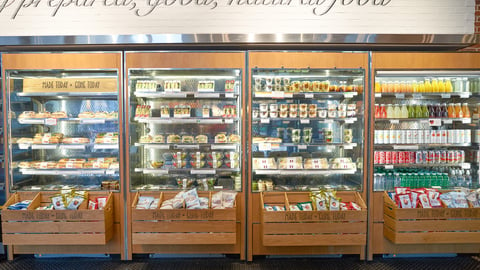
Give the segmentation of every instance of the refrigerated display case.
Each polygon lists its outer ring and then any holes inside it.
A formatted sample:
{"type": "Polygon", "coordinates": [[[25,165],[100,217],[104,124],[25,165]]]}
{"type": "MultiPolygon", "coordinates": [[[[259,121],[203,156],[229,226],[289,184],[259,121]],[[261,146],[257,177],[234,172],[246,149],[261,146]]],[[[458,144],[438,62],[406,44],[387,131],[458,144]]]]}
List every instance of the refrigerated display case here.
{"type": "Polygon", "coordinates": [[[367,53],[267,52],[249,52],[249,61],[251,68],[249,117],[249,176],[250,186],[249,205],[250,255],[309,254],[359,254],[363,258],[365,254],[367,209],[364,201],[365,171],[363,161],[365,157],[364,131],[367,124],[364,120],[366,103],[364,92],[367,75],[367,53]]]}
{"type": "Polygon", "coordinates": [[[234,52],[223,53],[137,52],[126,52],[129,111],[129,151],[130,223],[129,235],[132,253],[194,253],[239,254],[244,257],[244,178],[243,106],[244,102],[243,90],[245,54],[234,52]],[[224,203],[234,200],[235,204],[221,205],[222,197],[224,203]]]}
{"type": "MultiPolygon", "coordinates": [[[[0,170],[0,203],[2,206],[5,202],[5,196],[6,198],[5,190],[5,184],[4,163],[4,156],[3,133],[4,127],[3,120],[3,116],[0,122],[0,138],[1,142],[0,147],[0,165],[1,163],[0,170]]],[[[4,92],[3,85],[2,75],[0,72],[0,88],[2,92],[2,96],[1,94],[2,99],[0,103],[0,115],[4,116],[3,115],[3,90],[4,92]]],[[[1,52],[0,54],[0,71],[2,65],[1,52]]]]}
{"type": "Polygon", "coordinates": [[[460,253],[477,252],[480,245],[478,227],[474,225],[480,218],[480,211],[473,208],[475,204],[467,203],[465,195],[478,196],[474,193],[470,194],[470,190],[479,187],[478,165],[479,141],[477,133],[479,118],[478,114],[480,67],[480,55],[464,53],[374,53],[373,58],[374,76],[372,94],[376,103],[372,110],[374,120],[372,164],[373,168],[372,195],[373,221],[370,253],[375,254],[416,253],[460,253]],[[459,197],[455,199],[456,204],[450,204],[448,198],[454,195],[459,197]],[[408,194],[408,200],[397,201],[403,193],[408,194]],[[449,192],[462,188],[463,195],[449,192]],[[441,204],[432,197],[440,193],[441,204]]]}
{"type": "Polygon", "coordinates": [[[16,254],[28,253],[41,254],[53,253],[58,254],[68,253],[123,254],[123,235],[121,231],[121,201],[122,179],[121,166],[123,159],[120,154],[121,104],[122,53],[7,53],[3,55],[4,93],[6,116],[5,140],[8,200],[4,207],[2,224],[4,244],[8,245],[10,259],[16,254]],[[9,205],[29,199],[26,215],[21,215],[9,205]],[[83,199],[70,201],[66,194],[75,194],[83,199]],[[76,206],[75,201],[82,203],[76,206]],[[103,199],[107,203],[102,206],[103,199]],[[38,210],[47,207],[45,211],[38,210]]]}

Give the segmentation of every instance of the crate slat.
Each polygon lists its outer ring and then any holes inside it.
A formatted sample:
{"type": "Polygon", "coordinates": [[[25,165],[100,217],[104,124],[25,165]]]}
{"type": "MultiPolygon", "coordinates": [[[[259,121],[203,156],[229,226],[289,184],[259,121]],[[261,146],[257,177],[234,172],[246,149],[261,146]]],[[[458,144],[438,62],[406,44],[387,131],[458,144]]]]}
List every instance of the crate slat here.
{"type": "Polygon", "coordinates": [[[300,223],[302,224],[294,223],[265,223],[263,227],[263,234],[288,234],[294,232],[300,234],[311,233],[309,234],[330,233],[366,233],[366,223],[363,222],[360,224],[356,222],[347,222],[337,223],[327,222],[321,223],[316,222],[312,223],[300,223]]]}
{"type": "Polygon", "coordinates": [[[208,245],[213,244],[218,245],[227,244],[232,245],[236,243],[236,233],[133,233],[132,236],[132,244],[161,245],[208,245]]]}
{"type": "Polygon", "coordinates": [[[322,234],[314,235],[263,235],[263,246],[315,246],[326,245],[330,246],[359,245],[366,245],[366,234],[322,234]]]}
{"type": "Polygon", "coordinates": [[[50,232],[67,233],[82,233],[86,232],[95,233],[105,233],[106,229],[105,227],[105,223],[101,222],[2,222],[2,228],[5,232],[12,233],[46,233],[50,232]]]}
{"type": "Polygon", "coordinates": [[[411,231],[452,231],[476,231],[480,232],[480,220],[465,219],[459,220],[461,219],[443,220],[432,220],[398,221],[387,216],[385,216],[384,220],[384,224],[389,227],[396,231],[400,232],[411,231]]]}
{"type": "Polygon", "coordinates": [[[108,238],[106,234],[56,234],[47,233],[43,234],[3,234],[3,243],[7,245],[103,245],[106,243],[106,239],[108,238]]]}
{"type": "Polygon", "coordinates": [[[236,221],[217,221],[213,222],[209,221],[173,221],[175,222],[167,221],[152,222],[146,221],[137,221],[132,223],[132,232],[155,232],[159,233],[164,232],[215,232],[236,232],[236,221]]]}
{"type": "Polygon", "coordinates": [[[391,241],[396,244],[462,244],[476,244],[480,243],[480,232],[421,232],[403,233],[399,233],[384,225],[384,236],[391,241]]]}

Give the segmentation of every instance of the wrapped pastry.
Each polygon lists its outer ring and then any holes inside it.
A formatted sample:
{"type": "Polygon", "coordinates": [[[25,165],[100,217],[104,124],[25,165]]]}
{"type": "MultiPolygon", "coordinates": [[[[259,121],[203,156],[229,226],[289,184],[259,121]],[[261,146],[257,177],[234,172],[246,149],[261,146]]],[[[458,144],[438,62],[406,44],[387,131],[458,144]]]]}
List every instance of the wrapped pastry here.
{"type": "Polygon", "coordinates": [[[185,135],[183,136],[182,137],[181,142],[184,143],[194,143],[194,138],[193,136],[185,135]]]}
{"type": "Polygon", "coordinates": [[[153,138],[153,142],[156,143],[164,143],[165,141],[165,137],[162,135],[154,135],[153,138]]]}
{"type": "Polygon", "coordinates": [[[195,142],[198,143],[208,143],[208,137],[205,135],[197,135],[195,138],[195,142]]]}
{"type": "Polygon", "coordinates": [[[33,143],[33,139],[32,138],[28,138],[22,137],[23,138],[19,138],[16,142],[16,143],[21,144],[31,144],[33,143]]]}
{"type": "Polygon", "coordinates": [[[160,168],[164,165],[164,161],[160,161],[162,160],[158,161],[151,161],[150,164],[152,167],[153,168],[160,168]]]}
{"type": "Polygon", "coordinates": [[[91,141],[87,138],[79,137],[71,137],[69,138],[63,138],[61,142],[65,144],[83,144],[88,143],[91,141]]]}
{"type": "Polygon", "coordinates": [[[228,136],[228,142],[233,143],[239,143],[240,141],[240,136],[235,134],[232,134],[228,136]]]}
{"type": "Polygon", "coordinates": [[[175,134],[172,134],[167,136],[167,143],[179,143],[181,142],[181,138],[180,136],[175,134]]]}
{"type": "Polygon", "coordinates": [[[284,158],[280,158],[278,159],[279,165],[279,169],[302,169],[303,167],[302,157],[288,157],[284,158]]]}
{"type": "Polygon", "coordinates": [[[31,111],[25,111],[21,113],[18,117],[18,119],[33,118],[35,118],[35,112],[31,111]]]}
{"type": "Polygon", "coordinates": [[[68,116],[66,112],[62,111],[57,111],[59,112],[55,112],[51,114],[51,117],[54,118],[67,118],[68,116]]]}
{"type": "Polygon", "coordinates": [[[215,137],[215,143],[226,143],[227,141],[227,136],[223,133],[219,133],[221,134],[217,134],[215,137]]]}
{"type": "Polygon", "coordinates": [[[186,207],[188,209],[199,209],[200,207],[200,202],[198,196],[198,194],[196,188],[195,188],[188,191],[184,192],[183,196],[185,201],[186,207]]]}
{"type": "Polygon", "coordinates": [[[78,118],[94,118],[95,114],[95,113],[88,111],[83,111],[85,112],[81,112],[78,116],[78,118]]]}
{"type": "Polygon", "coordinates": [[[142,137],[141,135],[139,142],[142,143],[151,143],[153,141],[153,137],[150,135],[143,135],[142,137]]]}

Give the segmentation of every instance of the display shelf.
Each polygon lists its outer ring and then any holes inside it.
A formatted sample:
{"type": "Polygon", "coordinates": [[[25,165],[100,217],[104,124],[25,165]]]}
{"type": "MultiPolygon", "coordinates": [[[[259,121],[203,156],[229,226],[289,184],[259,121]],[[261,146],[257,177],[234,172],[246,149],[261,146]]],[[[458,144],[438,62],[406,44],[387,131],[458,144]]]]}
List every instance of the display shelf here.
{"type": "Polygon", "coordinates": [[[468,98],[474,94],[470,92],[421,92],[411,93],[413,92],[397,93],[383,92],[381,93],[375,93],[375,98],[390,97],[394,97],[397,99],[426,99],[437,98],[448,99],[456,97],[463,98],[468,98]]]}
{"type": "Polygon", "coordinates": [[[402,122],[420,122],[424,124],[428,124],[432,126],[438,126],[442,124],[451,124],[454,122],[460,122],[466,124],[467,124],[471,123],[472,119],[470,118],[377,118],[376,117],[375,122],[390,122],[390,124],[398,124],[402,122]]]}
{"type": "Polygon", "coordinates": [[[326,170],[318,169],[313,170],[307,169],[287,169],[283,170],[279,169],[263,170],[256,169],[252,171],[258,175],[313,175],[323,175],[346,174],[355,174],[357,171],[357,169],[330,169],[326,170]]]}
{"type": "Polygon", "coordinates": [[[188,175],[186,174],[195,175],[215,175],[219,173],[229,173],[238,172],[241,170],[237,168],[233,169],[225,168],[200,168],[196,169],[190,168],[179,169],[179,168],[156,169],[146,168],[135,168],[134,171],[137,172],[145,174],[165,175],[170,174],[179,174],[188,175]]]}
{"type": "Polygon", "coordinates": [[[134,143],[134,146],[139,147],[149,148],[156,149],[171,150],[194,149],[200,149],[223,150],[237,150],[240,144],[234,143],[225,143],[219,144],[221,143],[215,144],[216,143],[208,144],[210,143],[202,144],[190,144],[170,143],[166,144],[162,143],[134,143]]]}
{"type": "Polygon", "coordinates": [[[424,149],[437,148],[444,149],[442,148],[459,147],[470,147],[474,144],[454,144],[450,143],[440,144],[377,144],[379,143],[375,144],[375,148],[383,149],[404,150],[413,150],[424,149]]]}
{"type": "Polygon", "coordinates": [[[17,119],[20,124],[26,124],[55,125],[59,123],[57,122],[70,122],[80,124],[101,124],[118,122],[118,118],[20,118],[22,119],[17,119]]]}
{"type": "Polygon", "coordinates": [[[88,175],[112,175],[120,173],[118,168],[116,169],[19,169],[19,172],[24,175],[79,175],[83,176],[88,175]]]}
{"type": "Polygon", "coordinates": [[[342,147],[346,149],[353,149],[353,148],[358,146],[358,144],[356,143],[317,143],[305,144],[283,143],[272,143],[266,142],[264,143],[254,143],[252,144],[257,145],[260,151],[265,151],[278,149],[284,147],[296,147],[299,149],[305,149],[308,147],[342,147]]]}
{"type": "Polygon", "coordinates": [[[191,99],[195,98],[200,99],[234,99],[238,97],[238,94],[233,92],[198,92],[193,91],[185,92],[141,92],[137,91],[134,93],[137,98],[164,99],[173,99],[184,98],[191,99]]]}
{"type": "Polygon", "coordinates": [[[221,117],[215,118],[212,117],[208,118],[171,118],[151,117],[135,117],[134,120],[140,123],[164,124],[220,124],[232,124],[239,121],[239,118],[225,118],[221,117]]]}
{"type": "Polygon", "coordinates": [[[404,168],[419,168],[428,167],[432,168],[441,167],[460,167],[463,169],[470,169],[471,165],[471,163],[439,163],[431,164],[433,163],[427,164],[423,164],[408,163],[404,164],[374,164],[374,167],[384,167],[385,169],[404,168]]]}
{"type": "Polygon", "coordinates": [[[252,121],[253,123],[268,124],[272,121],[298,121],[302,124],[308,124],[311,122],[327,123],[340,122],[351,123],[351,124],[355,123],[358,119],[357,117],[339,118],[283,118],[279,117],[275,118],[267,117],[269,118],[253,118],[252,121]]]}
{"type": "Polygon", "coordinates": [[[253,97],[259,99],[316,99],[336,99],[353,98],[359,94],[356,92],[302,92],[304,93],[294,92],[273,91],[271,92],[254,92],[253,97]]]}
{"type": "Polygon", "coordinates": [[[110,144],[99,144],[87,143],[85,144],[18,144],[18,148],[21,149],[25,150],[29,149],[36,150],[55,150],[59,149],[66,150],[85,150],[88,148],[92,148],[92,150],[107,150],[105,149],[118,150],[120,146],[116,143],[110,144]]]}

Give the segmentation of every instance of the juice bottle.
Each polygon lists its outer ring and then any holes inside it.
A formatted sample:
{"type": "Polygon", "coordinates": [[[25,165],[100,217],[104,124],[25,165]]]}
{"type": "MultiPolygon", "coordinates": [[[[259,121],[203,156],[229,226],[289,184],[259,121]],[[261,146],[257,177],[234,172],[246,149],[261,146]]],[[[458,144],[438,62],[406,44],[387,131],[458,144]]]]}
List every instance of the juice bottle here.
{"type": "Polygon", "coordinates": [[[418,85],[416,80],[414,80],[411,85],[412,87],[412,91],[410,92],[419,92],[418,85]]]}
{"type": "Polygon", "coordinates": [[[433,88],[432,90],[432,84],[431,84],[429,79],[425,79],[424,86],[425,89],[424,92],[432,92],[433,88]]]}
{"type": "Polygon", "coordinates": [[[415,118],[422,118],[423,115],[421,105],[417,104],[416,106],[415,104],[415,118]]]}
{"type": "Polygon", "coordinates": [[[387,82],[383,81],[381,84],[381,92],[388,92],[388,87],[387,82]]]}
{"type": "Polygon", "coordinates": [[[429,112],[429,116],[430,118],[434,118],[435,116],[435,108],[433,104],[429,104],[428,107],[429,112]]]}
{"type": "Polygon", "coordinates": [[[381,89],[381,87],[380,82],[375,82],[375,92],[377,93],[382,92],[381,89]]]}
{"type": "Polygon", "coordinates": [[[448,117],[451,118],[456,118],[456,114],[455,110],[454,105],[453,103],[449,103],[448,106],[447,110],[448,112],[448,117]]]}
{"type": "Polygon", "coordinates": [[[471,116],[469,108],[467,103],[463,103],[462,105],[462,109],[463,117],[468,118],[472,117],[471,116]]]}
{"type": "Polygon", "coordinates": [[[425,85],[426,84],[422,81],[421,80],[418,84],[418,91],[416,92],[426,92],[425,85]]]}
{"type": "Polygon", "coordinates": [[[400,92],[404,92],[403,93],[407,92],[407,90],[406,86],[405,81],[400,81],[400,92]]]}
{"type": "Polygon", "coordinates": [[[381,104],[380,109],[380,118],[387,118],[385,104],[381,104]]]}
{"type": "Polygon", "coordinates": [[[381,118],[380,109],[380,108],[379,104],[375,104],[375,118],[381,118]]]}
{"type": "Polygon", "coordinates": [[[394,83],[391,81],[389,81],[388,84],[388,92],[393,93],[394,91],[394,83]]]}
{"type": "Polygon", "coordinates": [[[448,104],[444,103],[441,106],[441,117],[444,118],[448,118],[448,114],[447,105],[448,104]]]}
{"type": "Polygon", "coordinates": [[[439,92],[446,92],[445,84],[442,78],[441,77],[438,81],[438,86],[439,92]]]}
{"type": "Polygon", "coordinates": [[[400,85],[399,81],[395,81],[394,84],[394,92],[399,93],[397,92],[401,92],[400,89],[400,85]]]}
{"type": "Polygon", "coordinates": [[[423,104],[422,107],[422,118],[429,118],[429,111],[426,104],[423,104]]]}
{"type": "Polygon", "coordinates": [[[445,92],[451,92],[453,91],[453,87],[450,79],[448,77],[445,81],[445,92]]]}
{"type": "Polygon", "coordinates": [[[388,104],[387,107],[386,114],[386,118],[394,118],[394,109],[392,105],[393,104],[388,104]]]}
{"type": "Polygon", "coordinates": [[[396,104],[394,107],[394,118],[401,118],[401,112],[400,105],[396,104]]]}
{"type": "Polygon", "coordinates": [[[431,82],[432,87],[432,91],[430,92],[439,92],[438,82],[437,79],[433,78],[435,79],[432,79],[432,84],[431,82]]]}
{"type": "Polygon", "coordinates": [[[436,104],[435,107],[435,117],[437,118],[441,118],[442,116],[442,111],[441,106],[440,104],[436,104]]]}
{"type": "Polygon", "coordinates": [[[463,112],[461,108],[461,104],[460,103],[456,103],[455,106],[455,113],[457,118],[463,118],[463,112]]]}
{"type": "Polygon", "coordinates": [[[401,118],[407,118],[409,117],[409,113],[407,107],[406,103],[405,105],[404,103],[401,108],[401,118]]]}
{"type": "Polygon", "coordinates": [[[413,92],[413,88],[412,83],[411,81],[407,81],[405,85],[406,89],[406,92],[410,92],[409,93],[413,92]]]}

